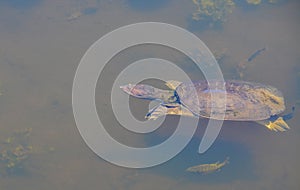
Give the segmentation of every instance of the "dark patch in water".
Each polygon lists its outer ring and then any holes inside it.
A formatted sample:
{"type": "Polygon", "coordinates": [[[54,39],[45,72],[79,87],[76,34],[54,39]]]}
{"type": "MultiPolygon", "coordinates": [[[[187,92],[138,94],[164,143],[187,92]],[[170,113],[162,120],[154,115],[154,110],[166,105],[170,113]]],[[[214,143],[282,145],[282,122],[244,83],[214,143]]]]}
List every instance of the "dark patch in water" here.
{"type": "Polygon", "coordinates": [[[84,15],[91,15],[95,14],[98,10],[99,9],[92,7],[90,7],[83,10],[83,12],[84,15]]]}
{"type": "Polygon", "coordinates": [[[23,10],[29,9],[32,8],[42,2],[44,0],[0,0],[0,6],[7,6],[18,9],[23,10]]]}

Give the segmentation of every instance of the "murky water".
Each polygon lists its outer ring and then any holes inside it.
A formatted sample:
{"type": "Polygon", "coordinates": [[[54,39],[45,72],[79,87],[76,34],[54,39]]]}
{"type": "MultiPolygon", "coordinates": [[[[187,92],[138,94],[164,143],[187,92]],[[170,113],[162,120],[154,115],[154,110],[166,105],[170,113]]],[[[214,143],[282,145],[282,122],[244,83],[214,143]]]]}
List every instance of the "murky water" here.
{"type": "MultiPolygon", "coordinates": [[[[39,0],[21,1],[17,0],[9,1],[0,0],[0,93],[0,140],[4,141],[16,131],[28,128],[32,128],[28,144],[33,147],[21,172],[13,172],[9,174],[0,170],[0,189],[65,189],[188,189],[284,189],[295,190],[300,189],[298,161],[300,157],[298,149],[300,144],[299,111],[296,106],[295,118],[287,122],[292,129],[283,133],[272,132],[253,122],[225,122],[220,135],[214,145],[202,156],[196,152],[208,120],[201,120],[196,134],[186,149],[167,163],[148,169],[127,169],[113,165],[101,159],[86,146],[76,127],[72,111],[72,84],[76,69],[86,50],[100,37],[114,29],[129,24],[146,21],[166,22],[188,29],[199,37],[214,53],[225,54],[219,62],[226,79],[238,79],[236,69],[239,64],[257,50],[266,46],[266,50],[249,63],[243,71],[245,80],[269,84],[281,90],[285,97],[288,110],[300,100],[299,74],[300,70],[300,55],[299,48],[300,40],[299,9],[299,1],[281,1],[276,4],[264,3],[260,5],[248,7],[243,3],[238,4],[222,26],[213,27],[191,19],[196,8],[192,1],[153,1],[121,0],[113,1],[91,0],[62,1],[39,0]],[[224,160],[228,155],[231,162],[218,172],[207,175],[188,173],[184,171],[187,167],[203,163],[211,163],[224,160]]],[[[167,59],[175,63],[183,69],[195,80],[203,78],[191,61],[175,50],[169,48],[149,45],[142,45],[122,51],[108,63],[98,82],[96,98],[98,112],[112,136],[121,142],[132,146],[143,147],[163,142],[174,130],[178,117],[168,117],[162,128],[146,136],[134,134],[122,129],[114,117],[109,105],[111,85],[119,73],[132,62],[143,58],[156,57],[167,59]]],[[[132,112],[141,120],[147,112],[147,102],[130,98],[133,107],[140,107],[132,112]]],[[[2,143],[0,151],[5,150],[8,146],[2,143]]]]}

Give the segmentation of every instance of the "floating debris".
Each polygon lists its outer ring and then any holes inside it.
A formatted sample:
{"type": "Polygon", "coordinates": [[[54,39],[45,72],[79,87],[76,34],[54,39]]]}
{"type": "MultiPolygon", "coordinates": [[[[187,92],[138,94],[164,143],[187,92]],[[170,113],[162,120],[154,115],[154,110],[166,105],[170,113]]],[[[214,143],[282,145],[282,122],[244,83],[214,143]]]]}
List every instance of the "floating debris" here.
{"type": "Polygon", "coordinates": [[[222,23],[226,21],[227,17],[228,14],[232,13],[233,10],[235,6],[235,3],[231,0],[193,0],[193,2],[197,7],[197,9],[192,18],[193,19],[197,21],[207,21],[211,23],[209,24],[214,24],[214,22],[222,23]]]}
{"type": "Polygon", "coordinates": [[[71,21],[76,20],[84,14],[80,11],[77,11],[73,13],[68,17],[67,16],[67,21],[71,21]]]}
{"type": "Polygon", "coordinates": [[[87,7],[79,7],[67,17],[67,21],[73,21],[78,19],[83,16],[92,15],[96,14],[98,10],[99,9],[95,6],[91,6],[87,7]]]}
{"type": "Polygon", "coordinates": [[[207,174],[210,173],[217,171],[221,171],[219,170],[224,166],[229,163],[229,157],[227,157],[221,164],[219,161],[215,163],[211,164],[203,164],[190,167],[186,169],[186,171],[191,172],[207,174]]]}

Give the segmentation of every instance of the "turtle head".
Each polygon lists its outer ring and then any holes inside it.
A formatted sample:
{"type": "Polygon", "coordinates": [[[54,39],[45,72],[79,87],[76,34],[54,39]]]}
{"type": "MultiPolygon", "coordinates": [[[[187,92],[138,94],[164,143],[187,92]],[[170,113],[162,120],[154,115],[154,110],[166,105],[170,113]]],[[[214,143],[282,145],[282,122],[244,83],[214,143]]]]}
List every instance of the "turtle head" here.
{"type": "Polygon", "coordinates": [[[128,94],[137,98],[140,98],[150,100],[159,100],[165,103],[171,103],[176,102],[177,98],[178,97],[174,96],[174,90],[162,90],[149,85],[143,84],[137,84],[135,85],[131,84],[127,84],[129,85],[120,86],[121,89],[128,94]]]}
{"type": "Polygon", "coordinates": [[[127,84],[129,85],[120,86],[121,89],[128,94],[135,97],[143,99],[153,100],[157,100],[161,101],[165,103],[173,103],[177,101],[177,98],[174,92],[174,90],[165,90],[159,89],[149,85],[143,84],[139,84],[135,85],[131,84],[127,84]]]}
{"type": "Polygon", "coordinates": [[[125,92],[130,95],[138,98],[149,99],[155,99],[154,95],[155,90],[154,90],[155,88],[151,86],[143,84],[138,84],[136,85],[130,84],[122,86],[119,87],[125,92]]]}

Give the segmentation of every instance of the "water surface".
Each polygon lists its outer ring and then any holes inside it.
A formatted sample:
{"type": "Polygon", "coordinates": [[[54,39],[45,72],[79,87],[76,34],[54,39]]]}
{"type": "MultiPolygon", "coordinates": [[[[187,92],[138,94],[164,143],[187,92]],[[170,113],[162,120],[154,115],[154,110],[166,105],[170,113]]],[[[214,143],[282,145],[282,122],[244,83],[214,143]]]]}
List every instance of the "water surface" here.
{"type": "MultiPolygon", "coordinates": [[[[298,151],[300,135],[298,111],[296,107],[295,117],[288,122],[291,129],[284,133],[274,133],[255,123],[249,122],[225,122],[218,140],[209,151],[202,155],[197,154],[197,148],[208,120],[201,120],[196,134],[186,149],[167,163],[148,169],[128,169],[112,165],[98,157],[86,146],[77,129],[73,118],[71,102],[72,83],[75,72],[81,58],[89,47],[102,36],[114,29],[129,24],[146,21],[166,22],[188,29],[203,40],[212,51],[225,51],[225,57],[219,62],[226,79],[237,79],[236,67],[242,61],[248,59],[251,54],[257,50],[266,47],[265,51],[252,60],[244,72],[244,79],[271,85],[281,90],[286,98],[287,110],[299,100],[300,45],[299,6],[298,1],[283,1],[277,4],[263,4],[256,7],[246,8],[244,4],[238,5],[222,26],[211,28],[191,19],[192,15],[196,8],[192,1],[153,1],[149,3],[131,0],[109,1],[95,0],[57,1],[43,0],[15,1],[0,1],[0,80],[1,84],[0,109],[0,138],[4,139],[17,130],[25,128],[32,128],[30,144],[38,148],[31,154],[27,173],[4,176],[0,176],[0,189],[52,189],[74,190],[74,189],[251,189],[295,190],[300,188],[298,173],[300,169],[298,162],[300,156],[298,151]],[[203,163],[211,163],[224,160],[229,155],[230,163],[219,172],[208,175],[186,173],[184,168],[203,163]],[[55,151],[45,151],[45,147],[53,147],[55,151]]],[[[100,117],[104,118],[108,131],[121,142],[138,147],[156,144],[166,139],[174,130],[178,117],[169,117],[160,130],[146,136],[137,135],[123,129],[115,119],[109,105],[111,85],[119,72],[129,64],[139,59],[153,57],[163,58],[172,61],[182,68],[195,80],[204,78],[188,58],[173,49],[151,45],[142,45],[125,50],[112,59],[106,67],[99,80],[96,97],[97,106],[100,117]]],[[[147,103],[141,100],[131,99],[133,106],[139,109],[132,110],[136,117],[142,119],[147,111],[147,103]]]]}

